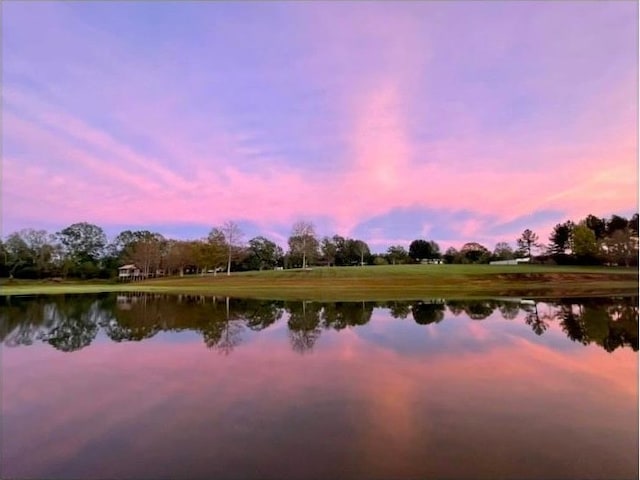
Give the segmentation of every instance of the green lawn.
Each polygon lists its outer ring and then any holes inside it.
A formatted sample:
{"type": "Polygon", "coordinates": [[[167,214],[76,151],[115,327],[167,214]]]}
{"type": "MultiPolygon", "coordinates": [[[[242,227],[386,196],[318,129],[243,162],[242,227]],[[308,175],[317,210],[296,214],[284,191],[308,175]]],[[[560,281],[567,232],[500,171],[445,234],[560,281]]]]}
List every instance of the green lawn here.
{"type": "Polygon", "coordinates": [[[3,282],[1,294],[7,295],[82,293],[136,291],[202,294],[269,299],[298,300],[302,299],[335,301],[358,300],[412,300],[431,297],[458,298],[505,296],[547,297],[568,296],[638,295],[638,269],[614,267],[573,267],[528,265],[508,266],[468,265],[392,265],[360,267],[317,267],[307,270],[292,270],[234,273],[230,275],[172,277],[133,283],[121,283],[69,282],[61,283],[26,281],[3,282]]]}

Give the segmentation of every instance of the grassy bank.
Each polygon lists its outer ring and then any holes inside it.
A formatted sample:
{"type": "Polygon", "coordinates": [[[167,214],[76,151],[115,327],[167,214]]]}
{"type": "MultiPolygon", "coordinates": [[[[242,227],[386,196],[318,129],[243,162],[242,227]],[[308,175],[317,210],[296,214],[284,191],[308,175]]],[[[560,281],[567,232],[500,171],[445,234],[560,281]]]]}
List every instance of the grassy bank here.
{"type": "Polygon", "coordinates": [[[411,300],[431,297],[452,298],[472,298],[502,296],[521,296],[532,297],[634,295],[638,293],[638,270],[625,268],[521,265],[514,266],[464,265],[405,265],[391,266],[314,268],[307,270],[293,270],[235,273],[231,275],[174,277],[131,283],[119,283],[23,281],[3,282],[0,293],[8,295],[88,293],[127,291],[135,291],[200,294],[269,299],[296,300],[300,299],[341,301],[352,300],[411,300]]]}

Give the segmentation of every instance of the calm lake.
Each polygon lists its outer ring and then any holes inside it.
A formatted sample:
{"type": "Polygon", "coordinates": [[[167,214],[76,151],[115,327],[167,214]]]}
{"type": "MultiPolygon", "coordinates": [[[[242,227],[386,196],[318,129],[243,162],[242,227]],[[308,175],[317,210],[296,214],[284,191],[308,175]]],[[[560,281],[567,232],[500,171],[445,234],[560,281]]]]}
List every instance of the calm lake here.
{"type": "Polygon", "coordinates": [[[0,298],[0,339],[2,343],[2,478],[278,478],[289,479],[464,478],[617,479],[638,477],[638,298],[556,299],[539,302],[513,300],[334,303],[261,301],[194,296],[104,295],[0,298]]]}

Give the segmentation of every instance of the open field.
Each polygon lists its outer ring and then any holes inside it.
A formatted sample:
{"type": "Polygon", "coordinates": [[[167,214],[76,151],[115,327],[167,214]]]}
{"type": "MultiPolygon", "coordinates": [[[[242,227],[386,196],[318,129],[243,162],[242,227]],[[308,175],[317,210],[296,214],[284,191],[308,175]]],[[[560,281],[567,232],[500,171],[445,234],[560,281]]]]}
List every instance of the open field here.
{"type": "Polygon", "coordinates": [[[302,299],[336,301],[359,300],[410,300],[433,297],[446,298],[473,298],[503,296],[529,297],[631,295],[638,294],[638,268],[518,265],[513,266],[465,265],[404,265],[399,266],[341,267],[318,267],[307,270],[296,269],[292,270],[234,273],[229,277],[223,274],[216,276],[191,276],[156,279],[133,283],[93,282],[72,282],[54,283],[47,281],[3,281],[1,291],[3,295],[93,293],[101,292],[135,291],[200,294],[269,299],[296,300],[302,299]]]}

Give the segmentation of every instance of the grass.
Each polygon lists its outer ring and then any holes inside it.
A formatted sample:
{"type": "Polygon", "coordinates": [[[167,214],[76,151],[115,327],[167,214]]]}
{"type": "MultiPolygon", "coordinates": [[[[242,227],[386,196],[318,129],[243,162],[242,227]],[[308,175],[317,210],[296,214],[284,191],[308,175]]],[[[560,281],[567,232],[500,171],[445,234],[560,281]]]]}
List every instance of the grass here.
{"type": "Polygon", "coordinates": [[[297,269],[291,270],[235,273],[231,275],[171,277],[133,283],[91,282],[71,282],[55,283],[44,281],[15,281],[1,284],[1,293],[5,295],[58,294],[138,291],[155,292],[201,294],[264,299],[337,301],[360,300],[413,300],[432,297],[447,298],[474,298],[504,296],[524,296],[532,298],[625,295],[638,295],[638,268],[523,265],[511,266],[469,265],[399,265],[394,266],[344,267],[316,267],[306,270],[297,269]]]}

